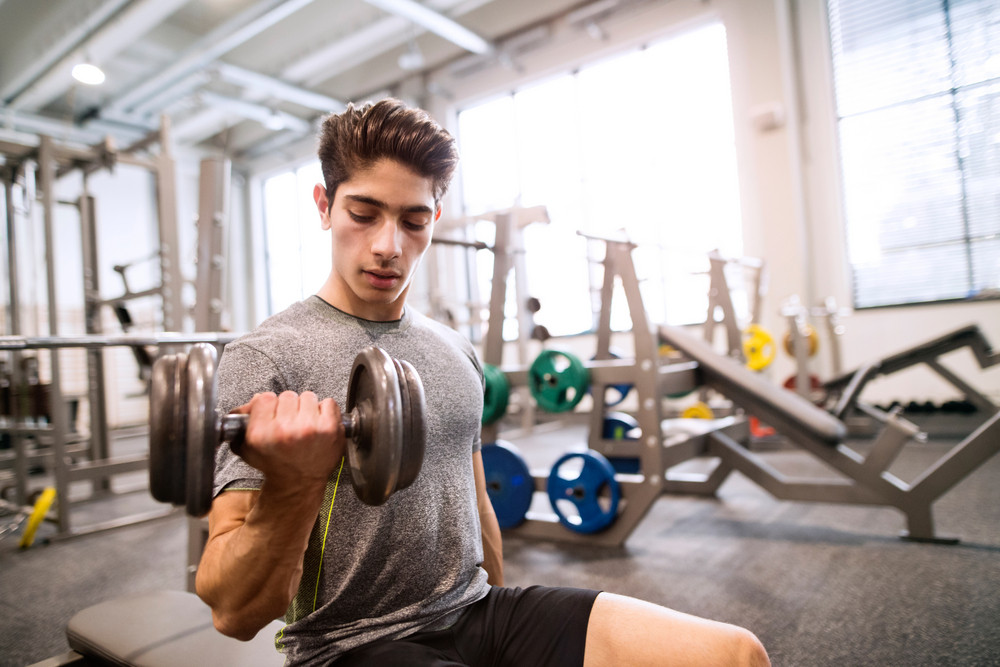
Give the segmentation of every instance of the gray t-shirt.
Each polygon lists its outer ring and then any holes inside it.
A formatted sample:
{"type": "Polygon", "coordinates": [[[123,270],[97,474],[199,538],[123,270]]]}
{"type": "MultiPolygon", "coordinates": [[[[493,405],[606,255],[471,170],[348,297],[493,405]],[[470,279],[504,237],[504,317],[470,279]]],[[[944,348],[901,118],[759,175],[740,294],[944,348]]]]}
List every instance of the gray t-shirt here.
{"type": "MultiPolygon", "coordinates": [[[[426,394],[426,454],[417,480],[376,508],[362,503],[353,491],[346,465],[331,476],[323,505],[304,558],[304,572],[299,589],[285,616],[286,625],[276,638],[276,647],[286,655],[286,664],[324,664],[348,649],[382,638],[398,638],[422,629],[444,628],[455,620],[458,610],[484,597],[488,593],[471,457],[479,449],[483,393],[482,370],[471,344],[457,332],[407,308],[401,321],[374,322],[352,317],[313,296],[264,321],[258,328],[226,346],[219,364],[219,409],[226,413],[263,391],[314,391],[319,398],[331,397],[345,407],[348,378],[356,354],[367,345],[377,345],[393,357],[410,361],[420,376],[426,394]]],[[[260,489],[262,475],[222,446],[216,457],[215,494],[227,489],[260,489]]]]}

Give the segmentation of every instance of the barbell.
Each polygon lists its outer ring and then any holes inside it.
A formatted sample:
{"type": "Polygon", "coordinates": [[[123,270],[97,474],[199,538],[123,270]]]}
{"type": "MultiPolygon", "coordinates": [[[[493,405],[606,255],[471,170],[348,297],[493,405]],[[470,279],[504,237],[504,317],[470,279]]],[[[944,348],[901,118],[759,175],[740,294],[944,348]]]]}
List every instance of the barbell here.
{"type": "MultiPolygon", "coordinates": [[[[162,355],[153,365],[150,390],[150,492],[157,501],[185,506],[188,514],[199,517],[211,508],[216,448],[226,441],[238,452],[245,437],[249,416],[244,414],[221,415],[216,412],[217,394],[217,350],[212,344],[196,344],[186,353],[162,355]]],[[[412,364],[391,357],[382,349],[372,346],[361,351],[354,360],[349,379],[346,407],[342,413],[350,478],[358,498],[368,505],[381,505],[393,493],[410,485],[419,474],[424,455],[426,426],[424,418],[425,402],[422,382],[412,364]]]]}

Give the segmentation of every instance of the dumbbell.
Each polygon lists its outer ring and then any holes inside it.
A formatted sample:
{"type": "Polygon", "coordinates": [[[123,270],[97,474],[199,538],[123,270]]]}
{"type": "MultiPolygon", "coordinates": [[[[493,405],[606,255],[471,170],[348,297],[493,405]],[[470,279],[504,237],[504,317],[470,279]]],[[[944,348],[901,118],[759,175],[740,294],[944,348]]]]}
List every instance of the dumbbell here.
{"type": "MultiPolygon", "coordinates": [[[[216,448],[226,441],[237,451],[245,436],[249,416],[242,414],[219,415],[216,411],[217,395],[217,350],[212,344],[198,343],[186,353],[162,355],[153,365],[150,389],[150,492],[157,501],[186,506],[187,513],[193,516],[205,515],[211,507],[216,448]]],[[[382,349],[370,345],[355,357],[349,380],[346,406],[342,414],[351,483],[361,501],[369,505],[381,505],[393,493],[410,485],[419,474],[424,455],[426,426],[424,418],[425,402],[422,382],[411,364],[391,357],[382,349]]]]}

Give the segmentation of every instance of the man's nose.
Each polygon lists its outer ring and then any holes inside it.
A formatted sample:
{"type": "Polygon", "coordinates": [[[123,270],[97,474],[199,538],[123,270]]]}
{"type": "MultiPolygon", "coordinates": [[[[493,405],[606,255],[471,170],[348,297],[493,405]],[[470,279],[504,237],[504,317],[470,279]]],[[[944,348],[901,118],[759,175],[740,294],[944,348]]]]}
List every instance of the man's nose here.
{"type": "Polygon", "coordinates": [[[401,251],[401,232],[400,227],[396,221],[390,219],[385,221],[376,229],[372,244],[372,250],[373,254],[387,258],[394,258],[400,255],[401,251]]]}

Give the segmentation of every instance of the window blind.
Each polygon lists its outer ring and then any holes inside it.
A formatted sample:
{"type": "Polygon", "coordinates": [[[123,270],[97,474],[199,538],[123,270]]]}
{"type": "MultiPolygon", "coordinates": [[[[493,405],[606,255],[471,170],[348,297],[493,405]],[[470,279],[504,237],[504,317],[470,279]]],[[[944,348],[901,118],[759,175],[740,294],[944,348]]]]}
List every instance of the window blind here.
{"type": "Polygon", "coordinates": [[[844,191],[848,255],[852,270],[855,307],[859,308],[994,296],[1000,291],[1000,2],[994,0],[829,0],[830,31],[844,191]]]}

